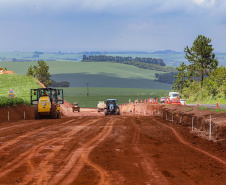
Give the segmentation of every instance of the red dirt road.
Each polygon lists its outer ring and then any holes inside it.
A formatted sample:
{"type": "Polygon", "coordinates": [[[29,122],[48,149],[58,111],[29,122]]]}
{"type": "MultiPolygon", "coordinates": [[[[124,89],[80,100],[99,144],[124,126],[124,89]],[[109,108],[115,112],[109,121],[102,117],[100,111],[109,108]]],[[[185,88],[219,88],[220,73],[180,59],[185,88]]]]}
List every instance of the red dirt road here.
{"type": "Polygon", "coordinates": [[[211,142],[195,136],[191,134],[187,127],[167,122],[158,117],[150,116],[101,116],[80,116],[72,117],[71,112],[69,117],[64,116],[62,119],[52,120],[48,119],[38,120],[23,120],[16,122],[8,122],[0,123],[0,184],[67,184],[107,184],[111,185],[132,184],[146,185],[159,184],[181,184],[185,185],[196,184],[213,184],[222,185],[226,184],[226,146],[218,143],[211,142]]]}

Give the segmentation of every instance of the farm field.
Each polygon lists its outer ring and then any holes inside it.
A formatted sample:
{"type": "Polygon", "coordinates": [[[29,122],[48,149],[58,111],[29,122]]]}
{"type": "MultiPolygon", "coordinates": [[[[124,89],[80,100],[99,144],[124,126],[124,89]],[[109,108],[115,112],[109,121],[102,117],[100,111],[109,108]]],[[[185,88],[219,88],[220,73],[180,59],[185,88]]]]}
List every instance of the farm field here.
{"type": "Polygon", "coordinates": [[[130,102],[129,101],[129,99],[134,102],[137,99],[143,99],[154,98],[158,98],[162,95],[167,95],[169,92],[169,90],[165,90],[151,89],[146,89],[126,88],[95,88],[91,87],[90,89],[89,87],[89,96],[87,96],[87,88],[63,88],[65,97],[65,100],[71,103],[78,102],[81,107],[96,107],[99,100],[100,101],[104,101],[107,99],[116,99],[118,100],[118,104],[122,104],[130,102]]]}
{"type": "MultiPolygon", "coordinates": [[[[90,87],[104,87],[127,88],[135,88],[158,89],[171,89],[171,84],[160,83],[155,81],[155,74],[157,71],[150,70],[137,68],[137,67],[124,64],[112,63],[93,62],[87,63],[76,62],[54,61],[48,61],[46,62],[49,67],[49,71],[52,75],[51,79],[58,81],[66,81],[70,82],[70,87],[85,87],[88,82],[90,87]]],[[[5,63],[0,63],[1,67],[5,67],[9,70],[13,70],[15,73],[23,75],[27,74],[27,69],[31,66],[37,65],[37,62],[12,62],[8,63],[4,62],[5,63]]],[[[161,71],[157,73],[162,73],[161,71]]]]}
{"type": "MultiPolygon", "coordinates": [[[[122,78],[134,78],[155,79],[155,74],[157,71],[150,70],[137,68],[137,67],[124,64],[113,63],[93,62],[86,63],[86,62],[78,62],[56,61],[46,61],[46,62],[49,67],[49,72],[52,74],[69,74],[74,73],[95,74],[108,74],[114,76],[116,76],[122,78]]],[[[26,75],[28,69],[32,64],[32,66],[37,65],[37,62],[1,62],[0,66],[4,68],[5,68],[6,66],[7,70],[11,70],[18,74],[22,75],[26,75]]],[[[158,73],[162,73],[164,72],[160,72],[158,73]]]]}
{"type": "Polygon", "coordinates": [[[80,95],[76,96],[65,96],[65,100],[69,102],[70,103],[78,102],[80,106],[81,107],[85,107],[96,108],[98,103],[98,101],[105,101],[107,99],[117,99],[119,105],[130,102],[129,101],[130,98],[134,103],[134,100],[139,99],[139,100],[142,99],[144,100],[145,99],[157,97],[158,96],[148,95],[101,95],[83,96],[80,95]]]}

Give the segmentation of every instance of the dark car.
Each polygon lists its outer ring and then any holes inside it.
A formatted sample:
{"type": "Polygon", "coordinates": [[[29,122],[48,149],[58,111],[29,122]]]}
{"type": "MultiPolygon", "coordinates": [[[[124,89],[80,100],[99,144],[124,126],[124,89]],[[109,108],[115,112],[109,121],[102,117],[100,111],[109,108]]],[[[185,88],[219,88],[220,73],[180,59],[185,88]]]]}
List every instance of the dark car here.
{"type": "Polygon", "coordinates": [[[168,97],[161,97],[160,99],[160,103],[165,103],[165,99],[168,97]]]}

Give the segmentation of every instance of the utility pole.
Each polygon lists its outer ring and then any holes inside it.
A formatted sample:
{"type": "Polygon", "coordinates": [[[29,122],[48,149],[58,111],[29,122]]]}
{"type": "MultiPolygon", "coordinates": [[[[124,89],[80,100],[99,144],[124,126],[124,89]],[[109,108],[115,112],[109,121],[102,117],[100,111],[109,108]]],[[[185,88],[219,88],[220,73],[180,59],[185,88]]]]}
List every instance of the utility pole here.
{"type": "Polygon", "coordinates": [[[87,96],[89,96],[89,91],[88,87],[89,83],[86,83],[87,87],[87,96]]]}

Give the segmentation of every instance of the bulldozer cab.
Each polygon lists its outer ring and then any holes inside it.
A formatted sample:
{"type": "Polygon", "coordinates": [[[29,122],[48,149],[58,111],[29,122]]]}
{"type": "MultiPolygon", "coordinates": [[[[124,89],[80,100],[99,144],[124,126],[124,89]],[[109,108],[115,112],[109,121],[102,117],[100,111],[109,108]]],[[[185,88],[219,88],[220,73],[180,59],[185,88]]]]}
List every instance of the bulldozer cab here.
{"type": "Polygon", "coordinates": [[[63,89],[44,88],[39,88],[37,89],[31,89],[31,105],[33,105],[38,104],[40,97],[49,97],[51,104],[54,102],[61,104],[65,103],[64,102],[63,93],[63,89]]]}

